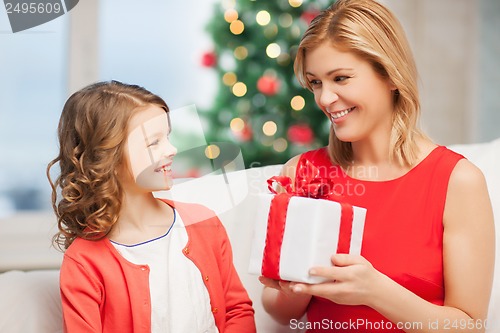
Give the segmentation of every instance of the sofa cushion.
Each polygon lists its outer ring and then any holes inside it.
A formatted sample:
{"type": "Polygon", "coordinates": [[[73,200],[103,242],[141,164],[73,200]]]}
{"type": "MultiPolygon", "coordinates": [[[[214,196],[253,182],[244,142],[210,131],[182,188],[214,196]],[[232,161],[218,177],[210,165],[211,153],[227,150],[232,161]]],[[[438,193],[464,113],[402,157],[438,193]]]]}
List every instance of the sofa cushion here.
{"type": "Polygon", "coordinates": [[[1,297],[0,306],[0,332],[19,333],[57,333],[62,332],[62,312],[59,291],[59,270],[36,270],[27,272],[19,271],[10,271],[0,275],[0,293],[1,297]]]}

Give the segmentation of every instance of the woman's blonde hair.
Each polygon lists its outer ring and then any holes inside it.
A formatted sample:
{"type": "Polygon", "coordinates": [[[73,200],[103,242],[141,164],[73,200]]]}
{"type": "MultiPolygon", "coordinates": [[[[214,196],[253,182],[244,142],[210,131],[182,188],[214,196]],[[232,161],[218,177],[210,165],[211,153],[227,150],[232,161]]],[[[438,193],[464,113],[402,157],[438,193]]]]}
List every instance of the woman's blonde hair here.
{"type": "MultiPolygon", "coordinates": [[[[425,137],[418,126],[420,107],[417,82],[418,76],[414,59],[403,29],[394,14],[385,7],[373,0],[338,0],[314,19],[303,36],[299,46],[294,66],[296,76],[301,85],[312,91],[312,88],[305,75],[305,59],[307,52],[326,42],[340,50],[353,53],[370,63],[372,67],[381,77],[389,80],[396,88],[394,92],[394,103],[393,124],[391,136],[391,159],[396,161],[402,165],[413,165],[416,161],[418,154],[418,148],[414,139],[419,136],[425,137]]],[[[332,126],[330,130],[329,149],[330,157],[333,162],[345,167],[352,162],[352,147],[350,142],[342,142],[336,137],[332,126]]]]}
{"type": "Polygon", "coordinates": [[[52,205],[57,217],[59,231],[53,238],[54,243],[61,249],[67,249],[76,237],[97,240],[107,235],[114,223],[118,220],[123,194],[116,172],[123,162],[124,145],[127,138],[127,127],[130,119],[140,106],[156,105],[168,112],[167,104],[159,97],[139,86],[126,84],[116,81],[93,83],[70,96],[64,106],[58,127],[59,155],[47,165],[47,174],[52,190],[52,205]],[[59,176],[53,182],[50,173],[51,169],[58,162],[60,170],[59,176]]]}

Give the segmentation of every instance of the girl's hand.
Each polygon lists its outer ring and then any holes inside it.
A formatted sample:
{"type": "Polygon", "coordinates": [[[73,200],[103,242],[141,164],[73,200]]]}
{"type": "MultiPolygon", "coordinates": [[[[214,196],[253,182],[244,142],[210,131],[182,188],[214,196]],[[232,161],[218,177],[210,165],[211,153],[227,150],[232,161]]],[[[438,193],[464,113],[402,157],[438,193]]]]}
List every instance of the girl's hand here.
{"type": "Polygon", "coordinates": [[[314,267],[309,271],[312,276],[325,277],[328,281],[318,284],[311,285],[300,283],[293,283],[291,287],[294,293],[301,294],[307,294],[317,296],[328,299],[338,304],[351,305],[368,305],[368,302],[373,300],[371,296],[384,275],[376,270],[364,257],[345,254],[337,254],[332,256],[333,267],[314,267]]]}

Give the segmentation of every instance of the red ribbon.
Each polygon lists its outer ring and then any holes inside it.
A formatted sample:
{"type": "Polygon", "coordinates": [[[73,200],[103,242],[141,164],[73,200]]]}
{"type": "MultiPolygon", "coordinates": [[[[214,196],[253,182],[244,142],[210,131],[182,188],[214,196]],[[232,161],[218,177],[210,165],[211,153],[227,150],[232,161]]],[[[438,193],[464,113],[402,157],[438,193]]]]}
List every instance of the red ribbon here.
{"type": "Polygon", "coordinates": [[[298,169],[307,171],[307,175],[298,181],[295,190],[292,186],[292,182],[291,178],[284,176],[275,176],[268,179],[268,187],[270,191],[276,195],[272,200],[268,219],[266,239],[262,264],[262,273],[264,276],[278,280],[281,279],[279,273],[279,266],[283,239],[289,202],[292,196],[310,197],[310,198],[331,200],[340,202],[341,208],[341,217],[337,253],[349,253],[352,232],[353,216],[353,206],[344,202],[343,197],[334,191],[334,184],[332,180],[319,177],[317,169],[310,163],[298,169]],[[274,183],[279,184],[285,192],[279,194],[273,187],[274,183]]]}
{"type": "Polygon", "coordinates": [[[288,204],[292,196],[285,193],[278,194],[272,199],[268,219],[265,248],[263,253],[262,270],[262,275],[277,280],[281,279],[279,273],[279,267],[281,250],[285,228],[288,204]]]}

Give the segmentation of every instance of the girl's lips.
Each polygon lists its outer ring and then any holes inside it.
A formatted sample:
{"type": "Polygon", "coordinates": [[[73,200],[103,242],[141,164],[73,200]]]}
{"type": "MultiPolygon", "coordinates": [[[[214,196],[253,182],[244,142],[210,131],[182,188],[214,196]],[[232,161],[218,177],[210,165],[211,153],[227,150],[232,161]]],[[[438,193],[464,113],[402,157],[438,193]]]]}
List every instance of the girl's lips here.
{"type": "Polygon", "coordinates": [[[169,164],[165,164],[153,170],[156,172],[170,172],[171,170],[171,163],[169,164]]]}

